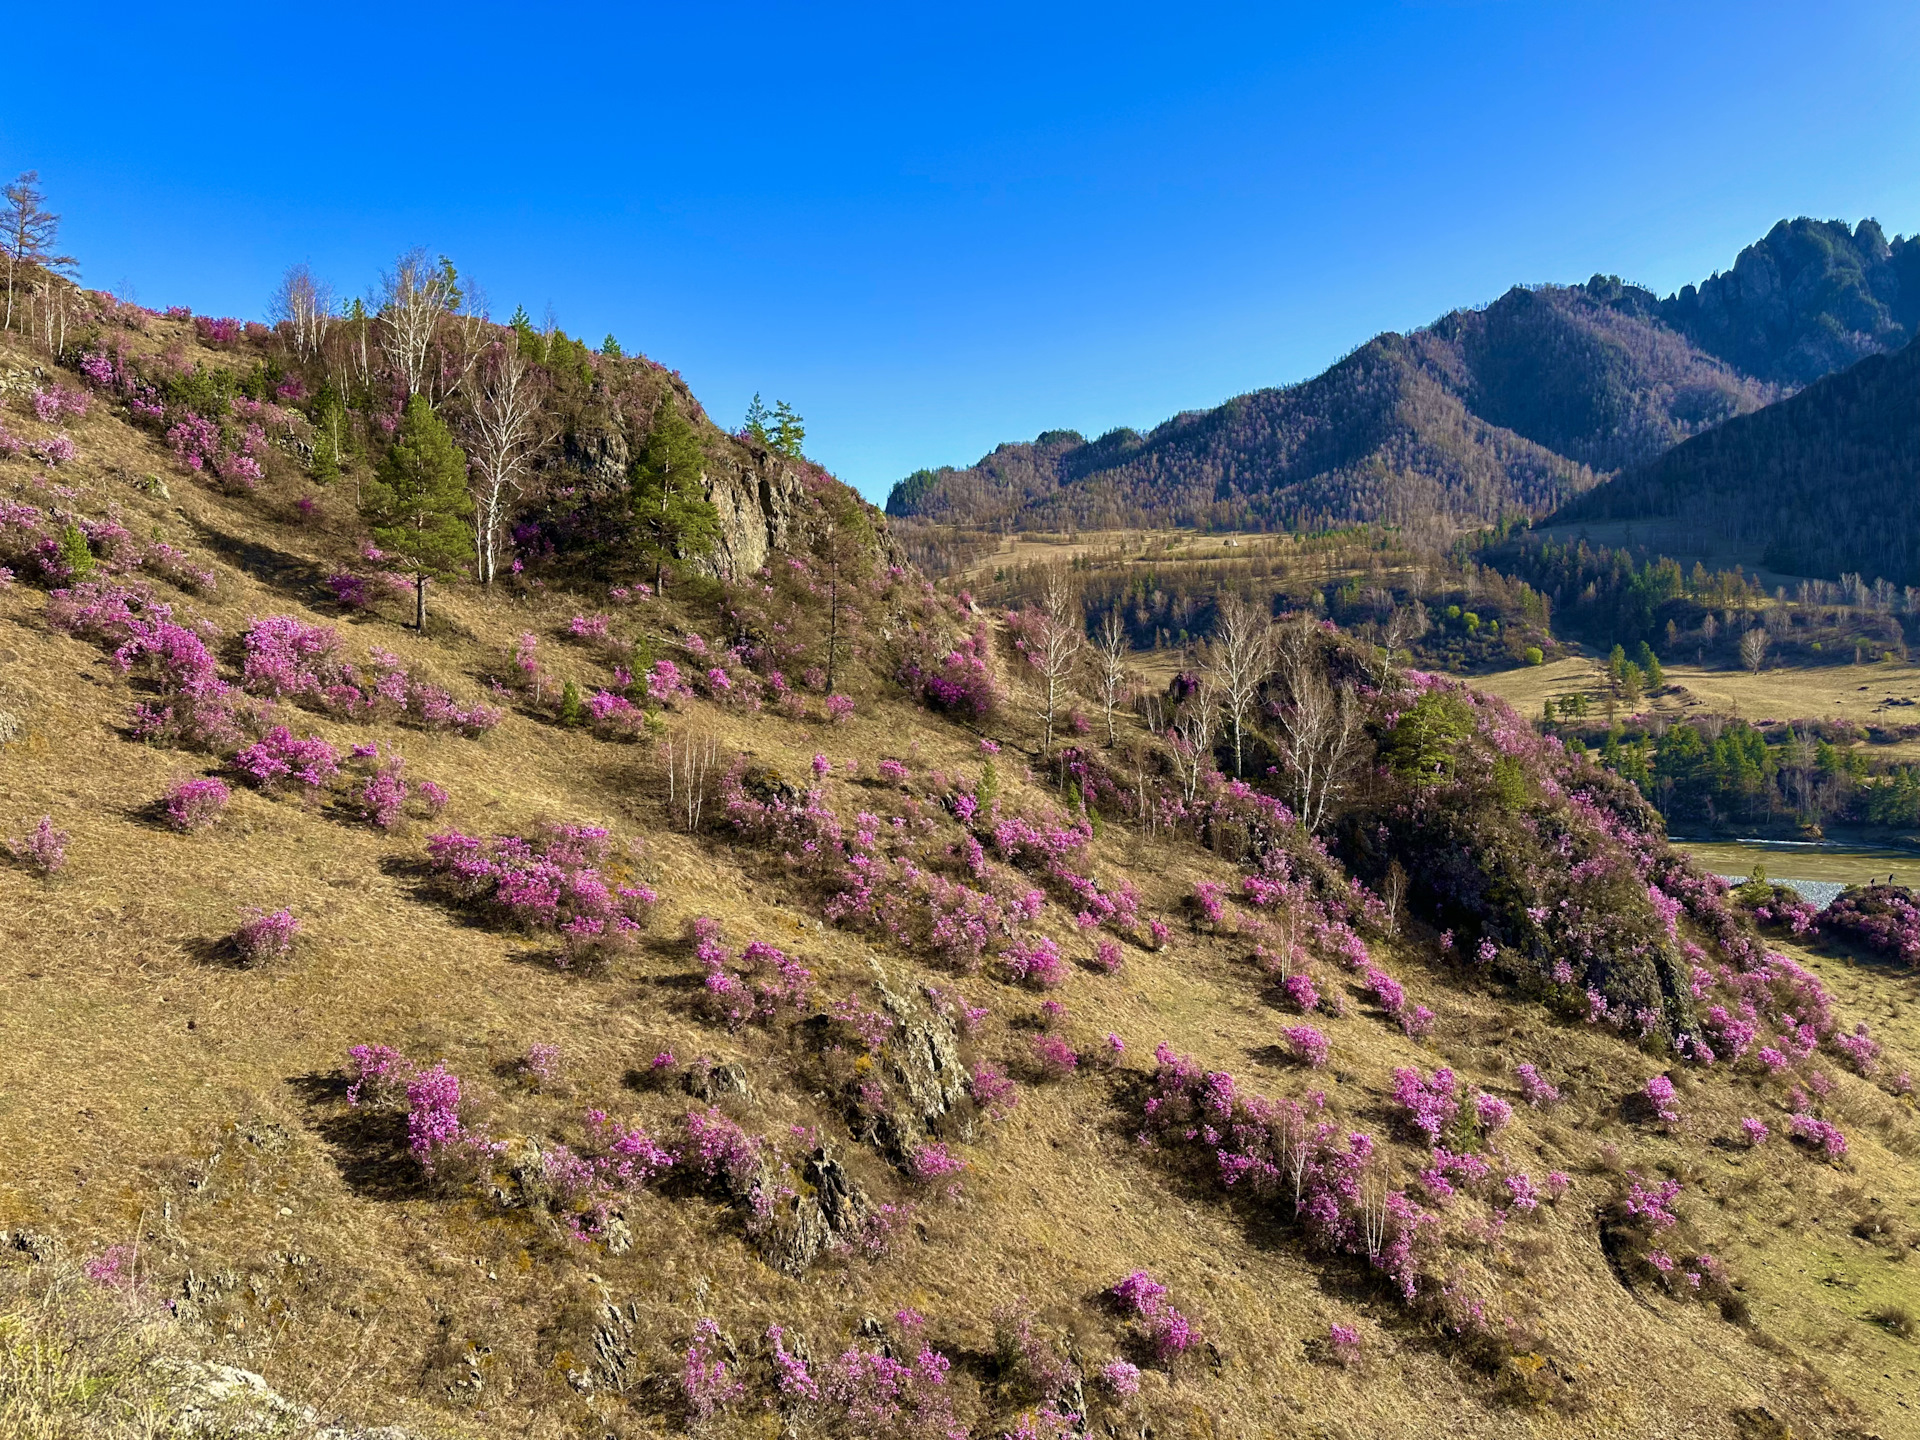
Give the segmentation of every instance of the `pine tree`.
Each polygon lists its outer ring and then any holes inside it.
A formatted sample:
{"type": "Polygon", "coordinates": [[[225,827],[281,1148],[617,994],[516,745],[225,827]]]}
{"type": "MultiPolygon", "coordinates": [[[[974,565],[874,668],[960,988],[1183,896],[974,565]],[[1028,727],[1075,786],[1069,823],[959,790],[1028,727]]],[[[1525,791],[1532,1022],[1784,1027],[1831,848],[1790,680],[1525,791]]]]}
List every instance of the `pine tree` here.
{"type": "Polygon", "coordinates": [[[618,359],[624,358],[624,351],[614,335],[610,331],[604,339],[599,353],[605,358],[618,359]]]}
{"type": "Polygon", "coordinates": [[[416,627],[424,630],[426,611],[425,593],[429,578],[451,578],[470,555],[472,540],[467,523],[474,509],[466,484],[466,457],[424,397],[417,395],[409,399],[395,442],[364,489],[362,508],[378,547],[391,553],[414,578],[416,594],[416,627]]]}
{"type": "Polygon", "coordinates": [[[775,422],[771,434],[772,447],[791,458],[801,458],[805,429],[801,418],[785,400],[777,402],[773,413],[775,422]]]}
{"type": "Polygon", "coordinates": [[[763,446],[771,446],[772,442],[767,425],[770,414],[759,393],[756,392],[747,410],[743,427],[744,432],[752,439],[763,446]]]}
{"type": "Polygon", "coordinates": [[[668,560],[697,558],[710,552],[719,536],[718,514],[704,493],[701,481],[705,455],[694,427],[669,403],[663,406],[630,473],[630,512],[634,523],[636,549],[653,563],[655,591],[659,591],[668,560]]]}

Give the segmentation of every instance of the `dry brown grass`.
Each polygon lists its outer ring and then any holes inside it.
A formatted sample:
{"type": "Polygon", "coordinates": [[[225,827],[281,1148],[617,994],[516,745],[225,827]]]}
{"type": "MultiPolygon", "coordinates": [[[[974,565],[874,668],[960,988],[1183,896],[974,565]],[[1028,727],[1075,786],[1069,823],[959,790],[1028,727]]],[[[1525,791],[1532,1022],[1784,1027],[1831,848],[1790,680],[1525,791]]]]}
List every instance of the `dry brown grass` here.
{"type": "MultiPolygon", "coordinates": [[[[648,875],[665,897],[655,941],[596,976],[558,974],[529,941],[480,927],[420,891],[421,830],[388,837],[296,803],[242,792],[219,830],[183,839],[144,820],[141,809],[200,758],[130,745],[117,733],[128,690],[95,650],[45,631],[38,593],[0,591],[0,664],[27,734],[0,753],[0,829],[49,813],[74,835],[70,871],[50,886],[0,870],[0,1225],[59,1231],[84,1251],[139,1236],[151,1281],[189,1301],[190,1337],[215,1358],[262,1370],[283,1392],[429,1431],[531,1436],[679,1434],[668,1384],[694,1317],[711,1312],[744,1348],[774,1321],[838,1349],[862,1316],[919,1308],[951,1353],[964,1402],[979,1403],[993,1309],[1018,1297],[1074,1307],[1110,1345],[1090,1298],[1131,1268],[1148,1268],[1199,1316],[1217,1355],[1149,1378],[1138,1412],[1162,1435],[1736,1435],[1735,1411],[1762,1405],[1813,1435],[1855,1423],[1895,1436],[1916,1383],[1912,1347],[1866,1317],[1917,1273],[1884,1243],[1856,1240],[1838,1185],[1861,1187],[1914,1236],[1913,1109],[1843,1077],[1862,1118],[1845,1172],[1821,1168],[1782,1144],[1754,1154],[1715,1146],[1760,1099],[1745,1082],[1706,1079],[1689,1091],[1686,1130],[1669,1138],[1619,1120],[1619,1099],[1655,1072],[1654,1059],[1461,980],[1418,938],[1387,948],[1410,993],[1442,1017],[1429,1041],[1410,1041],[1354,1005],[1330,1022],[1334,1073],[1317,1082],[1270,1059],[1282,1020],[1234,937],[1184,931],[1159,955],[1132,948],[1118,978],[1077,975],[1064,994],[1076,1040],[1118,1032],[1130,1047],[1120,1072],[1025,1088],[1013,1118],[972,1147],[964,1203],[922,1207],[923,1230],[882,1263],[830,1263],[802,1281],[775,1274],[740,1241],[736,1220],[708,1202],[649,1194],[629,1209],[638,1245],[623,1257],[565,1240],[520,1212],[422,1193],[402,1167],[381,1170],[343,1117],[334,1077],[349,1045],[373,1039],[444,1061],[480,1090],[497,1133],[545,1132],[592,1103],[666,1127],[685,1098],[627,1087],[625,1075],[662,1048],[742,1060],[757,1092],[737,1113],[754,1130],[837,1122],[788,1077],[791,1057],[777,1037],[704,1026],[687,1003],[694,962],[672,936],[690,915],[717,915],[735,940],[768,937],[801,954],[830,996],[868,982],[875,963],[904,980],[947,978],[813,920],[811,900],[762,855],[669,830],[646,748],[603,744],[517,712],[481,743],[300,717],[336,744],[377,733],[454,794],[448,825],[518,831],[547,816],[604,823],[645,842],[648,875]],[[1520,1114],[1503,1145],[1517,1166],[1576,1171],[1576,1192],[1523,1230],[1495,1308],[1531,1319],[1582,1401],[1559,1410],[1526,1402],[1532,1361],[1489,1379],[1343,1269],[1140,1153],[1125,1092],[1160,1039],[1273,1095],[1325,1084],[1338,1115],[1380,1132],[1394,1064],[1451,1064],[1474,1083],[1507,1094],[1512,1065],[1531,1059],[1569,1093],[1560,1111],[1520,1114]],[[1627,1291],[1610,1274],[1593,1218],[1610,1182],[1591,1164],[1603,1143],[1642,1171],[1697,1169],[1704,1224],[1743,1281],[1764,1350],[1706,1309],[1627,1291]],[[309,931],[290,963],[240,972],[207,955],[246,904],[291,905],[309,931]],[[610,1302],[627,1308],[640,1384],[625,1397],[574,1389],[610,1302]],[[562,1044],[571,1096],[532,1095],[499,1072],[533,1040],[562,1044]],[[1352,1372],[1316,1362],[1311,1348],[1333,1320],[1361,1325],[1369,1362],[1352,1372]],[[1802,1220],[1779,1230],[1789,1182],[1802,1220]]],[[[171,471],[149,441],[100,416],[77,428],[84,483],[220,562],[221,590],[198,608],[233,632],[249,613],[307,613],[308,583],[349,551],[345,495],[323,495],[320,522],[296,526],[284,479],[246,503],[217,498],[171,471]],[[135,492],[108,468],[169,475],[172,506],[135,492]]],[[[816,752],[972,773],[975,736],[872,694],[844,728],[692,706],[673,721],[793,774],[816,752]]],[[[551,636],[584,601],[458,593],[425,639],[378,618],[344,625],[352,647],[381,643],[469,694],[518,632],[551,636]]],[[[1101,873],[1130,875],[1155,914],[1174,911],[1194,880],[1232,872],[1194,847],[1109,832],[1095,847],[1101,873]]],[[[1918,1055],[1912,1018],[1882,1018],[1902,982],[1815,956],[1840,985],[1843,1006],[1918,1055]]],[[[995,1007],[983,1054],[1017,1057],[1035,997],[985,978],[962,986],[995,1007]]],[[[1032,738],[1010,721],[1001,768],[1011,804],[1042,802],[1013,750],[1032,738]]],[[[877,1194],[899,1189],[882,1165],[840,1145],[877,1194]]],[[[581,653],[548,643],[556,664],[586,681],[603,673],[581,653]]],[[[771,1435],[766,1417],[744,1413],[714,1434],[771,1435]]],[[[834,803],[850,811],[867,795],[840,785],[834,803]]],[[[1391,1145],[1403,1173],[1418,1152],[1391,1145]]]]}

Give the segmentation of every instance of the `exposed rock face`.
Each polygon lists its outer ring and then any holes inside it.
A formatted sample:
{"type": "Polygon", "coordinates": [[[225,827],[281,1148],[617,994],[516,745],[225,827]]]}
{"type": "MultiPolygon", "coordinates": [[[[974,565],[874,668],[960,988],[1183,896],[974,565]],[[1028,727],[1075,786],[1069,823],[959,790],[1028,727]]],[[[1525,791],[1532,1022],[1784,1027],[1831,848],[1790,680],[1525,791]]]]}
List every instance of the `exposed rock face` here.
{"type": "Polygon", "coordinates": [[[702,568],[722,578],[736,580],[757,571],[774,551],[793,544],[811,502],[800,476],[780,457],[757,446],[738,445],[731,454],[716,457],[704,476],[708,495],[719,516],[721,536],[714,553],[702,568]]]}
{"type": "MultiPolygon", "coordinates": [[[[716,578],[736,581],[759,570],[775,551],[804,544],[807,521],[816,508],[806,479],[812,468],[752,442],[706,433],[703,437],[707,461],[703,479],[706,496],[717,512],[720,533],[715,549],[695,567],[716,578]]],[[[649,395],[642,390],[603,397],[570,417],[543,471],[545,481],[562,495],[608,496],[626,485],[630,463],[642,447],[659,406],[669,392],[683,415],[701,416],[700,407],[676,379],[666,391],[649,395]]],[[[877,510],[871,513],[885,564],[903,563],[904,555],[887,533],[884,519],[877,510]]]]}
{"type": "Polygon", "coordinates": [[[890,1101],[889,1110],[878,1118],[875,1137],[882,1149],[898,1162],[904,1164],[919,1145],[932,1136],[962,1140],[971,1138],[971,1113],[965,1106],[967,1077],[959,1057],[956,1032],[952,1020],[882,984],[879,988],[883,1004],[901,1026],[889,1043],[882,1069],[890,1101]]]}

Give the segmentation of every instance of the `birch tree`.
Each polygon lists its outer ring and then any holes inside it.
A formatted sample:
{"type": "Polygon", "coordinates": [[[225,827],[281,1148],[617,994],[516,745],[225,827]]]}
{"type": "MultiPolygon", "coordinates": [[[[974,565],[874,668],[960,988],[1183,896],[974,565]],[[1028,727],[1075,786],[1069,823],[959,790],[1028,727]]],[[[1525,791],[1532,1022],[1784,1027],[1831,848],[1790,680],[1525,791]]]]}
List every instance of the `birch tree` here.
{"type": "Polygon", "coordinates": [[[1268,614],[1238,596],[1228,596],[1219,603],[1213,666],[1222,704],[1232,730],[1235,778],[1243,777],[1243,744],[1246,721],[1271,666],[1271,622],[1268,614]]]}
{"type": "Polygon", "coordinates": [[[1041,677],[1043,702],[1040,713],[1044,729],[1042,756],[1050,753],[1059,706],[1069,693],[1072,678],[1086,643],[1077,600],[1064,572],[1056,571],[1049,578],[1039,620],[1029,631],[1027,658],[1041,677]]]}
{"type": "Polygon", "coordinates": [[[510,512],[529,489],[534,479],[533,460],[552,438],[542,425],[540,385],[515,343],[495,343],[481,364],[468,425],[470,481],[475,507],[475,551],[479,583],[490,586],[496,577],[500,536],[510,512]]]}
{"type": "Polygon", "coordinates": [[[289,267],[270,301],[268,317],[277,324],[284,323],[290,328],[296,353],[304,359],[319,354],[333,311],[333,293],[331,287],[314,276],[308,263],[299,263],[289,267]]]}
{"type": "Polygon", "coordinates": [[[399,256],[392,270],[383,275],[376,317],[379,324],[382,348],[395,373],[405,380],[409,396],[424,394],[430,382],[429,355],[441,321],[449,313],[451,267],[443,261],[439,267],[429,261],[424,250],[417,248],[399,256]]]}
{"type": "Polygon", "coordinates": [[[1295,810],[1309,831],[1318,830],[1344,783],[1347,765],[1359,728],[1359,707],[1348,684],[1334,685],[1326,672],[1311,622],[1297,622],[1283,630],[1277,648],[1277,673],[1283,693],[1275,715],[1282,736],[1281,759],[1290,782],[1295,810]]]}
{"type": "Polygon", "coordinates": [[[1108,748],[1112,749],[1116,743],[1114,712],[1126,680],[1125,662],[1130,650],[1130,640],[1118,605],[1108,609],[1095,633],[1093,645],[1096,683],[1105,714],[1108,748]]]}

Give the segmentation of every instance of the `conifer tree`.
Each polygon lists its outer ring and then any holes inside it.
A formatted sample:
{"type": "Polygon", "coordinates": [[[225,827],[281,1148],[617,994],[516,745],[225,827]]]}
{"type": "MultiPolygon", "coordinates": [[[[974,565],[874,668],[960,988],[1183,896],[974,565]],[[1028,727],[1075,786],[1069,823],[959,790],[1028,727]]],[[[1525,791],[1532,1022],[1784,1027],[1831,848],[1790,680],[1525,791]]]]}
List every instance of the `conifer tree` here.
{"type": "Polygon", "coordinates": [[[471,536],[466,524],[474,509],[466,481],[466,457],[423,395],[410,397],[394,443],[365,487],[361,506],[377,545],[398,559],[416,583],[416,627],[425,630],[427,580],[452,577],[471,552],[471,536]]]}
{"type": "Polygon", "coordinates": [[[653,562],[655,590],[659,590],[668,560],[697,558],[710,552],[719,536],[718,516],[714,506],[705,497],[702,484],[704,452],[693,426],[669,403],[664,405],[631,469],[629,501],[637,551],[653,562]]]}

